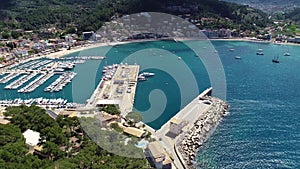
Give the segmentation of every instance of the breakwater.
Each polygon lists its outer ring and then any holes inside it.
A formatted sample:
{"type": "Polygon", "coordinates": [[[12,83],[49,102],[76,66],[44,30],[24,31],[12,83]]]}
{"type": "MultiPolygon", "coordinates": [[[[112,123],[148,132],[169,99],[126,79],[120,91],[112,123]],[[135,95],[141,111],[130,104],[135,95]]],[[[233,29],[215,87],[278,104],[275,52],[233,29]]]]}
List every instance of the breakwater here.
{"type": "Polygon", "coordinates": [[[218,98],[212,97],[207,95],[200,98],[209,104],[211,104],[210,108],[200,116],[198,118],[193,125],[193,127],[189,130],[181,134],[181,136],[176,142],[175,149],[179,152],[181,157],[180,157],[183,162],[185,166],[185,168],[195,168],[196,161],[196,157],[199,150],[204,143],[210,136],[214,131],[217,126],[224,116],[227,114],[228,106],[224,101],[218,98]]]}

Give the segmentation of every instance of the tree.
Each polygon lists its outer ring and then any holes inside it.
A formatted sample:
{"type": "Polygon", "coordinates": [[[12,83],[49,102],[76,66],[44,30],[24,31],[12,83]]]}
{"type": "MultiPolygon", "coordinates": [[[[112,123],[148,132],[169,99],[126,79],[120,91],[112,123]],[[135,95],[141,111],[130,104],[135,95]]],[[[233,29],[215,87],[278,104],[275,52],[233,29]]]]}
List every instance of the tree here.
{"type": "Polygon", "coordinates": [[[142,122],[142,116],[140,112],[131,112],[125,117],[128,119],[136,123],[140,122],[141,120],[142,122]]]}
{"type": "Polygon", "coordinates": [[[13,143],[18,142],[16,141],[24,142],[24,138],[22,134],[20,129],[17,126],[9,124],[8,125],[4,125],[0,124],[0,148],[8,143],[13,143]]]}
{"type": "Polygon", "coordinates": [[[2,38],[7,39],[11,36],[10,35],[8,32],[3,32],[2,34],[2,38]]]}
{"type": "Polygon", "coordinates": [[[111,127],[117,131],[118,132],[123,132],[123,129],[120,127],[119,127],[118,123],[111,123],[110,127],[111,127]]]}
{"type": "Polygon", "coordinates": [[[119,115],[121,113],[118,107],[116,106],[118,105],[107,105],[103,108],[98,109],[101,111],[103,111],[112,115],[119,115]]]}
{"type": "Polygon", "coordinates": [[[64,152],[60,150],[58,146],[55,143],[48,141],[44,144],[42,152],[43,153],[47,154],[50,160],[55,160],[63,157],[64,156],[64,152]]]}
{"type": "Polygon", "coordinates": [[[13,39],[18,39],[21,35],[22,37],[22,33],[16,31],[12,31],[11,34],[11,35],[13,39]]]}

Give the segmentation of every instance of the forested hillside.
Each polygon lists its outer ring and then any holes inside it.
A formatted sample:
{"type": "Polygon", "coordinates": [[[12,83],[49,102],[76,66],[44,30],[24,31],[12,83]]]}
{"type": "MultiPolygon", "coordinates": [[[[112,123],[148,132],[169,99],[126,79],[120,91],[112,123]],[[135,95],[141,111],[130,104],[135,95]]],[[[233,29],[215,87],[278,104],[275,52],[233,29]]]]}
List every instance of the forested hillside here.
{"type": "Polygon", "coordinates": [[[299,8],[295,8],[295,9],[286,13],[286,18],[289,19],[290,19],[296,22],[296,24],[297,22],[299,26],[300,22],[300,6],[299,8]]]}
{"type": "Polygon", "coordinates": [[[225,1],[232,2],[240,4],[246,4],[251,6],[252,7],[265,11],[269,13],[279,12],[287,10],[292,9],[295,7],[300,6],[300,1],[298,0],[223,0],[225,1]]]}
{"type": "Polygon", "coordinates": [[[8,1],[4,0],[0,0],[0,16],[1,20],[0,27],[0,31],[7,28],[14,29],[21,28],[27,30],[35,30],[52,26],[63,29],[70,27],[76,27],[79,31],[96,30],[106,21],[110,21],[112,16],[121,16],[125,14],[130,14],[145,11],[149,11],[164,12],[176,15],[190,13],[192,14],[191,18],[212,17],[218,21],[210,25],[201,25],[211,28],[227,27],[231,28],[252,29],[256,29],[253,25],[254,23],[259,27],[264,27],[267,23],[267,15],[258,10],[244,6],[231,3],[223,2],[216,0],[131,0],[88,0],[84,1],[78,0],[49,0],[45,1],[39,0],[14,0],[8,1]],[[173,6],[180,6],[180,8],[185,10],[173,10],[173,6]]]}

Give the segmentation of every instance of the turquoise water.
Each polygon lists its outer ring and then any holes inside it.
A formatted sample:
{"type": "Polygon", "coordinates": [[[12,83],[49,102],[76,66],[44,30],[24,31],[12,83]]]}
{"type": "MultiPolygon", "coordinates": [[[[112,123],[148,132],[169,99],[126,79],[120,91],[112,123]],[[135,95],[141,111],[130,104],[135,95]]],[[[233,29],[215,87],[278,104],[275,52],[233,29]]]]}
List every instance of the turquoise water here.
{"type": "MultiPolygon", "coordinates": [[[[294,46],[282,46],[270,44],[261,44],[246,42],[234,42],[214,41],[213,44],[218,52],[225,70],[227,83],[227,101],[231,106],[229,115],[221,123],[199,153],[199,165],[206,168],[300,168],[300,125],[299,121],[300,115],[300,68],[300,47],[294,46]],[[281,55],[279,65],[271,62],[274,55],[281,55]],[[257,48],[263,48],[265,56],[255,55],[257,48]],[[288,50],[293,56],[282,56],[288,50]],[[242,60],[236,60],[233,56],[241,56],[242,60]],[[234,48],[234,53],[228,50],[234,48]]],[[[46,97],[51,98],[59,97],[83,104],[91,95],[100,80],[102,67],[106,65],[123,62],[141,64],[141,70],[155,73],[156,75],[144,82],[138,83],[135,101],[135,109],[143,114],[144,121],[153,128],[157,129],[179,111],[182,107],[188,103],[203,90],[210,86],[209,77],[202,63],[185,44],[168,41],[156,42],[132,43],[115,48],[109,47],[103,47],[75,53],[68,56],[85,55],[106,55],[107,59],[100,61],[93,60],[77,65],[74,71],[79,74],[73,80],[63,91],[52,94],[46,93],[42,90],[53,81],[54,77],[31,94],[19,94],[15,91],[4,90],[4,85],[0,85],[1,99],[12,98],[46,97]],[[198,90],[186,91],[181,90],[182,84],[192,84],[191,80],[186,80],[189,71],[184,70],[184,62],[189,68],[196,81],[198,90]],[[173,74],[168,71],[170,67],[175,67],[173,74]],[[179,55],[183,60],[176,59],[179,55]]]]}

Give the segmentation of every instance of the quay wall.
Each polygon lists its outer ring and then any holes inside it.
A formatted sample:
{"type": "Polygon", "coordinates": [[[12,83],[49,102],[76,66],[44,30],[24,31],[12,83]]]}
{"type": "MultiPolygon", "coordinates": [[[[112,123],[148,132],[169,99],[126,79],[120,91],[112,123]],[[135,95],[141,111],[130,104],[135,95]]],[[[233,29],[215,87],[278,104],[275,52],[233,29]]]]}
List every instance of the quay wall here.
{"type": "Polygon", "coordinates": [[[201,98],[211,101],[212,103],[210,107],[207,111],[203,113],[203,115],[198,118],[191,128],[180,135],[176,141],[175,148],[183,164],[185,165],[184,168],[195,168],[195,165],[197,165],[197,153],[215,130],[218,125],[227,112],[228,106],[224,101],[218,98],[213,97],[209,96],[204,96],[201,98]]]}

